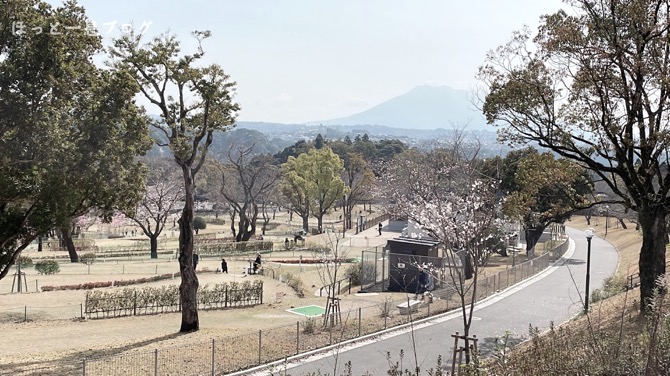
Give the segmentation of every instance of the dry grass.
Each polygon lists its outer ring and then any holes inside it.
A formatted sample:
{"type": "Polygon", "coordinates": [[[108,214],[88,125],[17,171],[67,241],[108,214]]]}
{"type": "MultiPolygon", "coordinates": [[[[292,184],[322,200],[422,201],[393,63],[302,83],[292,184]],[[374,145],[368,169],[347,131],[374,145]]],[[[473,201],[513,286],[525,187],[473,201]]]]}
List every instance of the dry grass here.
{"type": "MultiPolygon", "coordinates": [[[[670,343],[670,323],[667,319],[668,302],[666,296],[659,296],[659,303],[651,316],[642,316],[639,312],[639,289],[633,289],[593,304],[589,314],[580,316],[558,328],[553,328],[542,335],[531,333],[532,340],[525,342],[510,352],[500,351],[493,360],[489,360],[485,374],[496,375],[519,374],[582,374],[605,375],[667,375],[670,371],[666,354],[670,343]]],[[[621,257],[617,275],[625,276],[638,271],[637,265],[642,236],[635,229],[633,223],[626,230],[610,221],[606,236],[604,217],[588,225],[584,217],[576,217],[565,225],[581,229],[594,228],[597,235],[604,238],[614,245],[621,257]]]]}

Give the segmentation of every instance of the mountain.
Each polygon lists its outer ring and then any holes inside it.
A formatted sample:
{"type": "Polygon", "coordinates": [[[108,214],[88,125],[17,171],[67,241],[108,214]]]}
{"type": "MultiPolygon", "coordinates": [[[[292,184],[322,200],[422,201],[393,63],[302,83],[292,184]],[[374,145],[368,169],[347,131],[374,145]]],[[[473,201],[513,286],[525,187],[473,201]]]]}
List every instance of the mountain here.
{"type": "Polygon", "coordinates": [[[424,85],[415,88],[406,93],[386,101],[367,110],[344,118],[313,122],[325,125],[380,125],[397,128],[414,129],[460,128],[468,123],[468,129],[476,129],[491,128],[486,123],[484,116],[476,109],[469,99],[468,91],[453,89],[447,86],[430,86],[424,85]]]}

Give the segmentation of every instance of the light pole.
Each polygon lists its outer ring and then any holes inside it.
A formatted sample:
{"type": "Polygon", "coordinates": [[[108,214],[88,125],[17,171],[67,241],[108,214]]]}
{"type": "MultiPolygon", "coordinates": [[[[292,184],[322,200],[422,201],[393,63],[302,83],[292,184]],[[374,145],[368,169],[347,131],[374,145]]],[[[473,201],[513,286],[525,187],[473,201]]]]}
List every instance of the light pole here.
{"type": "Polygon", "coordinates": [[[586,277],[585,299],[584,308],[584,313],[588,313],[589,298],[590,272],[591,247],[591,241],[594,234],[594,229],[590,228],[584,232],[586,232],[587,244],[587,254],[586,277]]]}

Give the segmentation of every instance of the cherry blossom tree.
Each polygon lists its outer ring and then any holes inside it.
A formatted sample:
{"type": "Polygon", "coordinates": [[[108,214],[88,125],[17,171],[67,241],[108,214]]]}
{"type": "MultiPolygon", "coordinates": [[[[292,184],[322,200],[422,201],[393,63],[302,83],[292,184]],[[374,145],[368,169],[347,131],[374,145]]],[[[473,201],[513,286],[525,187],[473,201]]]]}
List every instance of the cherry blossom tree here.
{"type": "MultiPolygon", "coordinates": [[[[380,195],[390,204],[394,214],[402,216],[418,224],[419,228],[431,237],[439,241],[444,248],[444,256],[448,264],[447,281],[441,281],[451,285],[461,301],[464,336],[469,336],[473,310],[477,294],[477,280],[481,267],[493,251],[487,247],[487,242],[495,234],[503,222],[498,219],[499,207],[493,182],[478,173],[475,161],[476,151],[468,158],[459,150],[437,149],[425,154],[413,151],[400,156],[387,165],[381,178],[380,195]]],[[[421,265],[430,269],[432,265],[421,265]]],[[[419,236],[419,234],[409,234],[409,236],[419,236]]],[[[428,270],[435,275],[435,270],[428,270]]]]}
{"type": "Polygon", "coordinates": [[[134,210],[123,213],[138,225],[150,240],[150,254],[153,259],[158,258],[158,238],[164,229],[167,221],[174,209],[177,202],[183,200],[184,196],[184,188],[182,183],[180,174],[167,161],[153,160],[148,162],[150,169],[147,179],[147,186],[143,197],[134,210]]]}

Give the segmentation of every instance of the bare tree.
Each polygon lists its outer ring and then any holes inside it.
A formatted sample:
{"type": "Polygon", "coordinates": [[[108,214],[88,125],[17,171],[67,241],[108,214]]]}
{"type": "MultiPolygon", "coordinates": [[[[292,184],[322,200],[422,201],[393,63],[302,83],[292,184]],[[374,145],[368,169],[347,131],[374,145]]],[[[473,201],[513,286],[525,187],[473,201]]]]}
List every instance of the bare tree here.
{"type": "Polygon", "coordinates": [[[343,238],[342,234],[332,228],[326,228],[327,239],[327,243],[325,247],[318,247],[313,249],[313,256],[321,261],[315,266],[320,279],[327,292],[327,310],[323,323],[324,327],[335,325],[340,322],[341,318],[339,300],[337,297],[338,289],[337,291],[338,278],[341,278],[341,270],[343,262],[348,258],[348,251],[343,248],[343,238]]]}
{"type": "Polygon", "coordinates": [[[237,223],[236,241],[248,241],[256,232],[256,227],[259,214],[259,206],[263,201],[263,197],[268,195],[274,188],[280,176],[278,168],[272,164],[272,158],[268,156],[253,156],[254,146],[245,147],[232,145],[227,154],[227,162],[221,169],[221,182],[220,193],[232,208],[231,225],[235,234],[235,214],[239,217],[237,223]]]}
{"type": "Polygon", "coordinates": [[[164,229],[167,220],[173,211],[176,203],[184,198],[184,191],[181,176],[166,160],[159,160],[156,159],[148,161],[149,173],[148,171],[146,192],[137,206],[133,211],[128,210],[123,213],[136,223],[150,240],[150,250],[151,258],[157,258],[158,238],[164,229]]]}
{"type": "Polygon", "coordinates": [[[342,174],[342,179],[350,191],[344,197],[343,203],[344,219],[344,224],[347,229],[351,229],[353,225],[352,220],[352,213],[354,206],[370,199],[372,188],[374,185],[374,175],[367,163],[360,154],[349,152],[344,162],[344,171],[342,174]]]}

